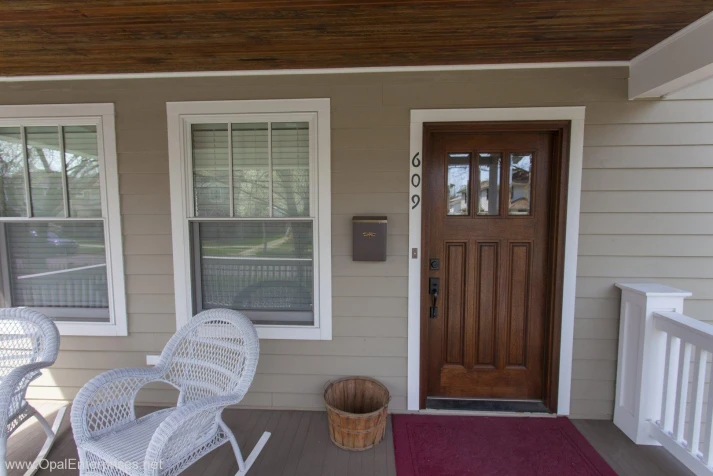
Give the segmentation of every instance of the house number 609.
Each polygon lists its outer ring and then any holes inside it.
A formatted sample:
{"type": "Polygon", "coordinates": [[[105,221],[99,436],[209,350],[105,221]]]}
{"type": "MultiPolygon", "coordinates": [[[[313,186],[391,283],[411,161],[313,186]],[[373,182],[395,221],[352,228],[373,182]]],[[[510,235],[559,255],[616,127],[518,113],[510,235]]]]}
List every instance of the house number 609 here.
{"type": "MultiPolygon", "coordinates": [[[[421,177],[418,173],[414,173],[411,177],[411,184],[414,188],[418,188],[421,183],[421,177]]],[[[421,160],[418,151],[413,157],[411,162],[413,167],[417,168],[421,166],[421,160]]],[[[415,209],[420,203],[420,195],[416,194],[411,195],[412,209],[415,209]]]]}

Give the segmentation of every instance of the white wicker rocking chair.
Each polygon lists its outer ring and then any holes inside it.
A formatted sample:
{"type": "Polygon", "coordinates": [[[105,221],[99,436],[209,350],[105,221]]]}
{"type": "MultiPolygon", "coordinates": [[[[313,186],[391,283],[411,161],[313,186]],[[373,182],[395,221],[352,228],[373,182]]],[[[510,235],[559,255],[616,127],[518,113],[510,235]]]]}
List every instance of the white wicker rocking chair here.
{"type": "Polygon", "coordinates": [[[51,366],[57,358],[59,347],[59,333],[52,320],[40,313],[26,308],[0,309],[0,420],[3,424],[0,428],[0,475],[5,476],[7,472],[6,459],[7,439],[18,427],[33,416],[39,421],[48,436],[36,458],[26,471],[25,476],[33,475],[52,447],[59,427],[63,419],[66,408],[62,407],[58,412],[52,427],[48,423],[25,399],[26,390],[30,383],[40,375],[42,369],[51,366]]]}
{"type": "Polygon", "coordinates": [[[170,339],[154,368],[116,369],[97,376],[85,385],[74,400],[71,421],[80,459],[80,475],[141,476],[176,475],[208,453],[228,441],[232,445],[239,467],[238,475],[245,475],[268,440],[270,433],[264,433],[249,456],[244,460],[235,437],[221,417],[224,407],[241,402],[253,379],[259,356],[259,341],[251,321],[239,312],[223,309],[215,309],[202,312],[193,318],[170,339]],[[135,416],[134,400],[141,387],[156,380],[168,383],[180,390],[177,407],[157,411],[139,418],[135,416]]]}

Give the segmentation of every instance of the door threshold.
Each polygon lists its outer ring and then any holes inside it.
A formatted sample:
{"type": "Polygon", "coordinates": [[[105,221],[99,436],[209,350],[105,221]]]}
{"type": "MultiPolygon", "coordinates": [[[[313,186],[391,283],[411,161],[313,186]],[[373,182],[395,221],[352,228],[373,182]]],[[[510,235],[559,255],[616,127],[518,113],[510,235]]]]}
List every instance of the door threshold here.
{"type": "Polygon", "coordinates": [[[515,400],[493,399],[460,399],[437,397],[427,397],[425,409],[430,410],[450,410],[461,411],[484,412],[529,413],[545,413],[549,415],[550,411],[541,400],[515,400]]]}

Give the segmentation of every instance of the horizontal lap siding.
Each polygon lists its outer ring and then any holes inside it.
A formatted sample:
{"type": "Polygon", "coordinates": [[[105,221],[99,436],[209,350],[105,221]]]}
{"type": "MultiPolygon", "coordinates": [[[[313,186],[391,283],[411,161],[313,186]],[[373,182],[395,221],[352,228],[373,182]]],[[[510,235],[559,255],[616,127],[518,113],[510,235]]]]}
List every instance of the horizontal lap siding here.
{"type": "MultiPolygon", "coordinates": [[[[72,399],[83,383],[105,369],[145,365],[146,354],[158,353],[175,329],[168,161],[165,103],[171,101],[331,97],[332,119],[332,149],[333,340],[328,342],[264,341],[256,379],[243,405],[288,408],[322,408],[321,393],[327,382],[345,375],[368,374],[384,382],[393,393],[392,408],[403,411],[406,404],[407,318],[409,110],[419,108],[510,107],[587,105],[587,123],[576,312],[574,377],[571,409],[576,416],[610,417],[612,409],[619,296],[611,283],[628,278],[661,280],[696,292],[686,309],[697,318],[713,314],[713,293],[708,265],[712,257],[713,215],[705,214],[713,205],[713,172],[713,111],[692,101],[634,103],[626,101],[626,68],[339,75],[194,78],[6,83],[0,85],[0,104],[111,102],[115,104],[130,336],[123,338],[64,337],[58,363],[31,387],[32,399],[72,399]],[[386,263],[351,262],[351,216],[361,214],[386,214],[389,220],[386,263]],[[656,266],[657,258],[666,258],[667,267],[656,266]]],[[[138,396],[142,403],[164,404],[175,402],[175,391],[152,385],[138,396]]]]}
{"type": "Polygon", "coordinates": [[[615,282],[659,282],[691,291],[693,295],[685,305],[685,313],[701,320],[713,320],[713,213],[713,111],[713,100],[668,100],[664,101],[637,101],[612,104],[601,103],[588,106],[586,123],[579,249],[571,414],[576,417],[611,419],[613,410],[619,323],[620,292],[612,287],[615,282]]]}
{"type": "MultiPolygon", "coordinates": [[[[322,392],[326,383],[346,375],[372,375],[387,384],[393,396],[391,408],[402,411],[406,404],[406,291],[408,234],[407,179],[409,107],[383,105],[383,79],[365,75],[282,78],[239,78],[191,80],[68,82],[0,85],[0,103],[111,102],[115,104],[129,328],[129,338],[98,338],[62,337],[62,350],[56,364],[31,386],[30,399],[72,399],[87,380],[107,369],[129,366],[145,366],[146,355],[159,353],[175,329],[169,179],[165,103],[169,101],[236,99],[327,97],[332,98],[333,273],[333,340],[319,342],[263,340],[257,376],[242,405],[285,408],[322,408],[322,392]],[[381,263],[356,263],[351,261],[351,216],[368,213],[386,213],[389,217],[388,261],[381,263]]],[[[176,401],[176,392],[162,385],[150,385],[137,396],[140,403],[170,404],[176,401]]]]}

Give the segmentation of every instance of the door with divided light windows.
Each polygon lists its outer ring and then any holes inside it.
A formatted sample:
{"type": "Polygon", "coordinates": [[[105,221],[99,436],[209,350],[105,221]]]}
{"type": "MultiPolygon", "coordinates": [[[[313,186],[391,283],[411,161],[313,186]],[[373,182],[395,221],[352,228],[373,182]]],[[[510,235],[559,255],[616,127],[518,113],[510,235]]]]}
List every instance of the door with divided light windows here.
{"type": "Polygon", "coordinates": [[[563,230],[554,225],[557,203],[562,201],[557,185],[561,173],[562,130],[537,127],[535,123],[522,125],[427,125],[425,133],[424,179],[422,328],[424,332],[422,351],[425,379],[422,383],[422,396],[430,400],[451,399],[514,400],[544,402],[548,397],[548,388],[556,377],[549,371],[555,332],[553,296],[557,292],[554,278],[557,258],[556,246],[563,230]]]}

